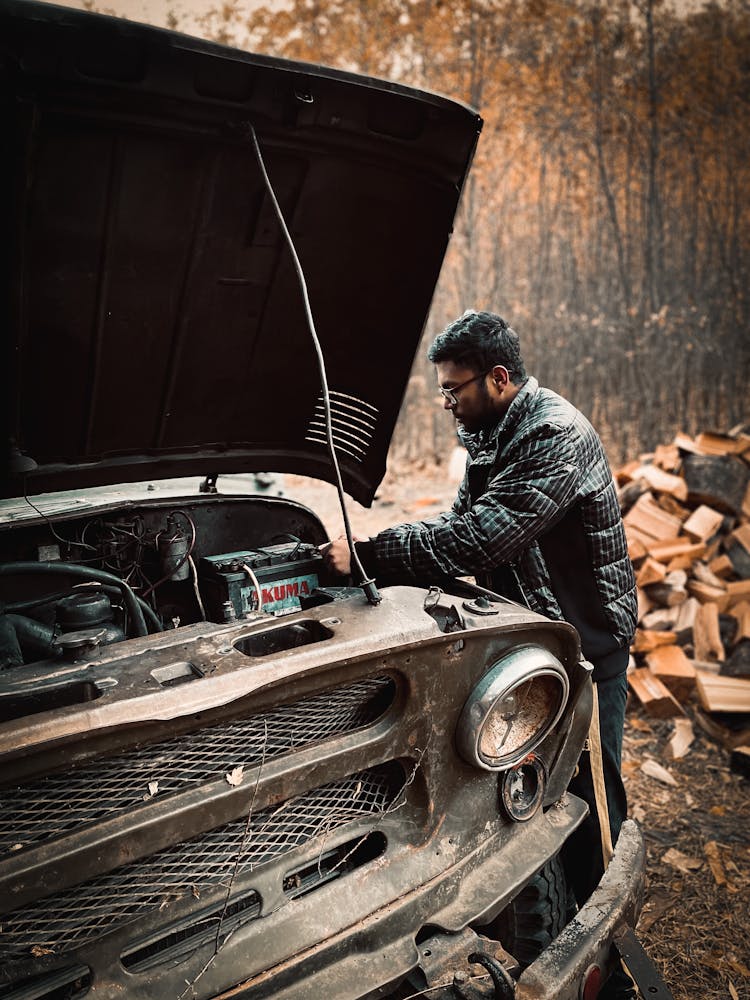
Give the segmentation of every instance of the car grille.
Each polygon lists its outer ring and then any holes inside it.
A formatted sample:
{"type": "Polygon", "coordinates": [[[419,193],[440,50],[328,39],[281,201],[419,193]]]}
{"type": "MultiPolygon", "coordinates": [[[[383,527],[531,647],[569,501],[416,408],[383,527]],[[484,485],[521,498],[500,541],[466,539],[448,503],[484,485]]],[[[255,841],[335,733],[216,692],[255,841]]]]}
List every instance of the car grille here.
{"type": "MultiPolygon", "coordinates": [[[[253,815],[250,821],[243,819],[216,829],[196,839],[171,846],[157,853],[12,912],[3,917],[0,944],[0,962],[51,952],[59,955],[150,912],[175,907],[183,898],[191,905],[212,891],[224,892],[232,881],[322,835],[324,848],[333,831],[351,822],[383,814],[395,805],[404,786],[403,771],[399,766],[381,766],[320,787],[253,815]]],[[[250,894],[243,888],[244,905],[253,915],[257,912],[250,894]]]]}
{"type": "Polygon", "coordinates": [[[370,724],[383,714],[394,698],[395,684],[389,677],[383,676],[364,680],[243,720],[233,721],[88,764],[73,771],[51,775],[25,785],[0,791],[0,852],[15,850],[52,838],[101,819],[133,809],[156,794],[159,798],[221,777],[239,765],[247,767],[370,724]]]}
{"type": "MultiPolygon", "coordinates": [[[[131,942],[119,957],[123,965],[129,972],[142,972],[168,961],[178,960],[207,942],[221,945],[238,927],[260,915],[260,897],[252,890],[248,894],[233,895],[231,904],[221,900],[211,909],[194,914],[187,919],[165,925],[147,939],[131,942]]],[[[291,898],[299,898],[375,859],[385,852],[387,842],[383,834],[376,831],[345,842],[328,851],[321,851],[312,862],[284,876],[283,885],[285,894],[291,898]]]]}
{"type": "Polygon", "coordinates": [[[86,966],[72,965],[48,972],[23,977],[0,983],[0,1000],[77,1000],[88,994],[92,981],[91,970],[86,966]]]}

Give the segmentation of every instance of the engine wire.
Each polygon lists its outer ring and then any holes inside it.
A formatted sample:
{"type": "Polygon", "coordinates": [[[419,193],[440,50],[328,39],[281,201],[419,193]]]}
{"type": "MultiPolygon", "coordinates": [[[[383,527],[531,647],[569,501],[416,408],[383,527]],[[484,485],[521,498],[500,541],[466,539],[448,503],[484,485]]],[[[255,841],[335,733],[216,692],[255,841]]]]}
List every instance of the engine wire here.
{"type": "Polygon", "coordinates": [[[47,515],[34,504],[28,496],[26,491],[25,476],[24,479],[24,499],[32,508],[38,514],[47,522],[51,532],[55,539],[70,548],[77,545],[95,552],[97,551],[95,547],[82,542],[71,541],[60,536],[55,529],[52,521],[48,515],[47,515]]]}
{"type": "Polygon", "coordinates": [[[252,568],[247,563],[243,563],[242,566],[243,571],[249,576],[255,589],[257,606],[258,611],[262,610],[261,589],[258,579],[252,568]]]}
{"type": "Polygon", "coordinates": [[[197,570],[192,555],[188,554],[188,563],[192,571],[192,577],[193,587],[203,622],[207,620],[205,608],[200,594],[198,576],[197,570]]]}
{"type": "Polygon", "coordinates": [[[348,545],[351,555],[351,559],[359,575],[359,585],[363,590],[369,603],[376,605],[382,600],[373,579],[368,579],[355,548],[344,496],[343,483],[333,440],[331,406],[325,363],[320,343],[317,334],[310,304],[306,281],[296,249],[268,174],[253,125],[248,123],[249,131],[259,168],[276,216],[289,249],[302,293],[304,309],[310,334],[312,339],[317,359],[324,405],[327,443],[335,474],[337,491],[348,545]]]}

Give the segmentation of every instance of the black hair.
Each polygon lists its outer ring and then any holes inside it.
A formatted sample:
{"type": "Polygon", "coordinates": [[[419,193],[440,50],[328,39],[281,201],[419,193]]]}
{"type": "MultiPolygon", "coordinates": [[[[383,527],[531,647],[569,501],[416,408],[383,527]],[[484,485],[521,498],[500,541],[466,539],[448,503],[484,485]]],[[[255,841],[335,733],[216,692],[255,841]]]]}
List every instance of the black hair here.
{"type": "Polygon", "coordinates": [[[499,315],[488,312],[467,311],[437,336],[428,352],[428,358],[433,364],[449,361],[467,368],[477,373],[489,371],[496,364],[502,365],[508,370],[512,383],[520,385],[526,380],[526,371],[520,351],[519,337],[499,315]]]}

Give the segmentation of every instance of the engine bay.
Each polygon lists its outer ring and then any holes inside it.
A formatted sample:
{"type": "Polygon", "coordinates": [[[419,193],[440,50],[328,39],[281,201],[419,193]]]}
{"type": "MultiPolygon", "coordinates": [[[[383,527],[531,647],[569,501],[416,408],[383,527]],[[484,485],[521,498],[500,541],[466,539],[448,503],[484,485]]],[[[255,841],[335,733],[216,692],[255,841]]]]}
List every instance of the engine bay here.
{"type": "Polygon", "coordinates": [[[318,547],[328,539],[323,525],[311,510],[293,501],[274,497],[211,495],[84,505],[87,511],[51,517],[29,502],[22,518],[9,516],[0,523],[0,669],[19,667],[42,660],[77,660],[104,646],[201,622],[232,623],[260,616],[279,617],[316,604],[315,590],[330,583],[318,547]]]}

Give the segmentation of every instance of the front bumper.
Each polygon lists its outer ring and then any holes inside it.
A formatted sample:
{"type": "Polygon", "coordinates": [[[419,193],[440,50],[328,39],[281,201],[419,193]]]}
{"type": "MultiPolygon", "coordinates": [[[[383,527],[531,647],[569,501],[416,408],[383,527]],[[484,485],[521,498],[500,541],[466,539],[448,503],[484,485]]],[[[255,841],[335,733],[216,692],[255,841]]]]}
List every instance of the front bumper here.
{"type": "MultiPolygon", "coordinates": [[[[576,825],[581,813],[575,808],[575,818],[554,810],[540,818],[535,835],[537,858],[533,862],[528,842],[524,851],[493,851],[490,843],[473,857],[473,863],[456,866],[449,879],[439,878],[417,892],[410,892],[376,916],[293,959],[216,996],[213,1000],[255,1000],[272,996],[278,1000],[300,1000],[312,996],[325,996],[332,1000],[385,997],[402,976],[421,967],[422,949],[415,946],[413,933],[399,933],[398,928],[423,926],[428,913],[447,939],[458,936],[462,928],[486,916],[486,907],[502,885],[518,884],[516,866],[526,865],[528,877],[560,846],[559,829],[576,825]]],[[[644,879],[644,846],[639,827],[632,820],[623,826],[612,863],[591,899],[540,958],[525,971],[517,985],[517,1000],[578,1000],[581,981],[588,966],[596,962],[605,971],[614,963],[613,932],[625,923],[634,924],[640,909],[644,879]]],[[[447,996],[456,996],[449,987],[447,996]]],[[[472,974],[482,974],[476,966],[472,974]]]]}
{"type": "Polygon", "coordinates": [[[627,821],[620,832],[613,859],[594,893],[573,919],[535,962],[526,969],[518,981],[516,993],[517,1000],[579,1000],[581,985],[587,969],[594,964],[608,971],[614,962],[613,938],[618,928],[625,924],[634,927],[640,910],[645,878],[645,849],[642,835],[635,821],[627,821]]]}

